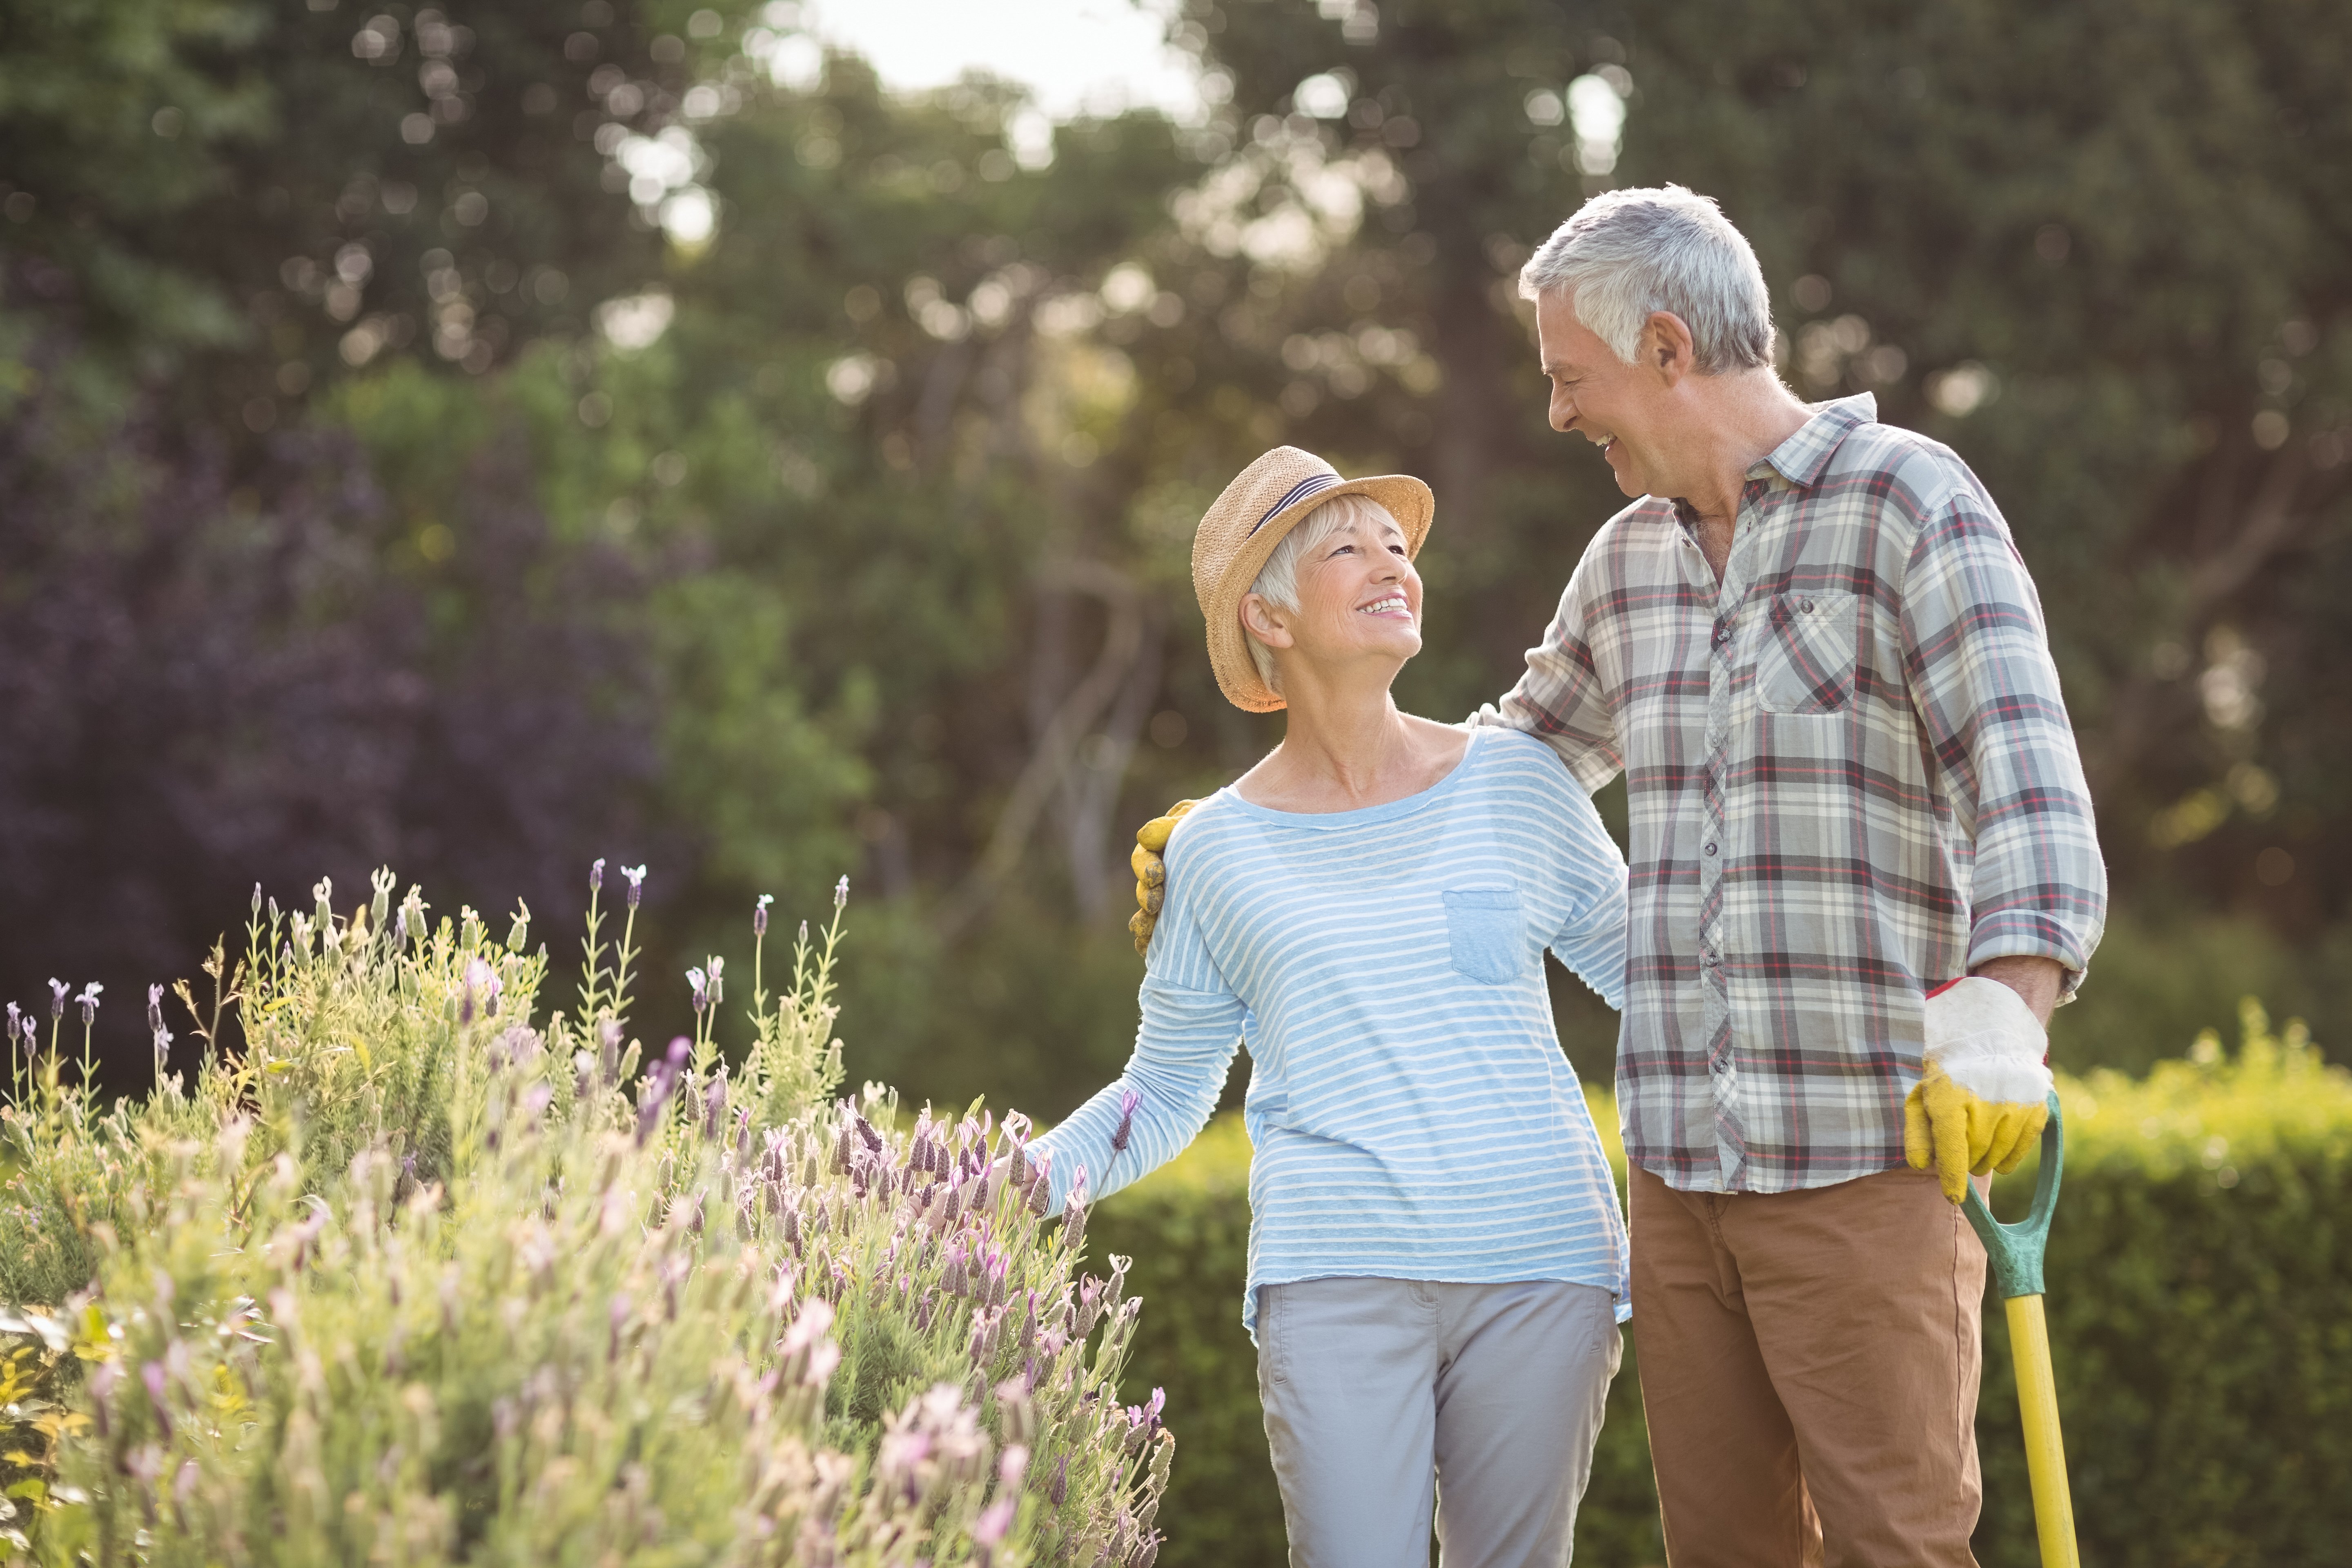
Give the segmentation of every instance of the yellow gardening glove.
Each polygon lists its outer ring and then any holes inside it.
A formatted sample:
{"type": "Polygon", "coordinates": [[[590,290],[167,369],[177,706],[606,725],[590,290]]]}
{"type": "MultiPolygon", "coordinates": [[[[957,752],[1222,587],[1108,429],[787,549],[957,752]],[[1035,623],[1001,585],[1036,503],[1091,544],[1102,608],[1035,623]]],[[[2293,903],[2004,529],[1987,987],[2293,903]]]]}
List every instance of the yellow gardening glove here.
{"type": "Polygon", "coordinates": [[[1945,1195],[1955,1205],[1964,1202],[1969,1176],[2014,1170],[2047,1122],[2051,1076],[2044,1063],[2047,1034],[2017,993],[1996,980],[1971,976],[1928,997],[1926,1009],[1926,1046],[1923,1075],[1905,1101],[1905,1145],[1907,1163],[1916,1170],[1936,1169],[1945,1195]]]}
{"type": "Polygon", "coordinates": [[[1182,800],[1171,806],[1166,814],[1145,824],[1137,833],[1137,847],[1131,857],[1131,865],[1137,879],[1136,895],[1139,910],[1129,924],[1138,955],[1146,954],[1156,921],[1164,900],[1166,872],[1162,855],[1176,822],[1199,804],[1192,800],[1182,800]]]}

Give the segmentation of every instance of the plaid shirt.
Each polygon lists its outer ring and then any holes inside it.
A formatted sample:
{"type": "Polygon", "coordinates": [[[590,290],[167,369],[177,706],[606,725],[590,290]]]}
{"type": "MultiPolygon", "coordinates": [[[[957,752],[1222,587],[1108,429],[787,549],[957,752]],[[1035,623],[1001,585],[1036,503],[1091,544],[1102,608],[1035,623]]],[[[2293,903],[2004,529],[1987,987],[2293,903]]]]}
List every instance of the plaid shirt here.
{"type": "Polygon", "coordinates": [[[1904,1098],[1921,1069],[1924,990],[2000,955],[2045,955],[2065,967],[2070,995],[2102,933],[2106,888],[2090,802],[2033,587],[2004,521],[1973,473],[1946,447],[1878,422],[1865,395],[1832,403],[1748,473],[1721,585],[1703,556],[1687,504],[1646,497],[1617,514],[1594,537],[1516,689],[1478,716],[1546,739],[1589,790],[1628,774],[1632,922],[1616,1087],[1628,1158],[1680,1189],[1769,1192],[1827,1185],[1901,1164],[1904,1098]]]}

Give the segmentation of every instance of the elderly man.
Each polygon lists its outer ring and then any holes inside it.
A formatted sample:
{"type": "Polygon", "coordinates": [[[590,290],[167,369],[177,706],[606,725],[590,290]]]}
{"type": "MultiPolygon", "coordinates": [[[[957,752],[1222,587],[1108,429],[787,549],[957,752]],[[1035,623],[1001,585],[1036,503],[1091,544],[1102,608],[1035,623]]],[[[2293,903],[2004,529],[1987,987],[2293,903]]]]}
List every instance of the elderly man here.
{"type": "Polygon", "coordinates": [[[1751,248],[1708,199],[1672,188],[1612,192],[1587,203],[1526,265],[1555,429],[1591,439],[1633,501],[1593,538],[1518,686],[1484,718],[1546,738],[1590,789],[1627,773],[1633,903],[1617,1084],[1629,1167],[1634,1325],[1668,1551],[1675,1563],[1967,1563],[1980,1495],[1973,1436],[1984,1256],[1956,1207],[1967,1173],[2013,1164],[2042,1121],[2043,1025],[2078,983],[2102,931],[2105,883],[2089,801],[2032,581],[1988,492],[1948,447],[1875,421],[1867,395],[1809,407],[1771,370],[1769,299],[1751,248]]]}
{"type": "Polygon", "coordinates": [[[1589,790],[1628,775],[1632,921],[1616,1086],[1630,1179],[1633,1320],[1669,1557],[1675,1563],[1967,1563],[1980,1497],[1973,1434],[1984,1254],[1957,1208],[1969,1175],[2014,1164],[2042,1126],[2047,1016],[2078,984],[2104,922],[2105,879],[2089,801],[2032,584],[1990,495],[1948,447],[1877,422],[1868,395],[1807,406],[1772,372],[1769,297],[1750,247],[1708,199],[1675,187],[1612,192],[1588,202],[1526,265],[1555,428],[1591,439],[1633,501],[1593,537],[1517,687],[1477,721],[1517,728],[1550,742],[1589,790]]]}

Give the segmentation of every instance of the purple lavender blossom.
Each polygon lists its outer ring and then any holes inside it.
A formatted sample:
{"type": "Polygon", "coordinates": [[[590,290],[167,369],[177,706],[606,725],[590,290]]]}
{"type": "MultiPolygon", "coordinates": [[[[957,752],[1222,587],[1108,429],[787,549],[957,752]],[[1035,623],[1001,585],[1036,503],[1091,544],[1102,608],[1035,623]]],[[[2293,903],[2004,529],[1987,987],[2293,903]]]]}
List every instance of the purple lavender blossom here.
{"type": "Polygon", "coordinates": [[[152,1034],[162,1034],[164,1027],[161,1006],[162,999],[165,987],[159,984],[151,984],[148,988],[147,1021],[152,1034]]]}
{"type": "Polygon", "coordinates": [[[691,1053],[691,1043],[687,1037],[674,1037],[664,1059],[656,1063],[650,1072],[641,1107],[635,1140],[640,1147],[647,1141],[676,1089],[691,1053]]]}
{"type": "Polygon", "coordinates": [[[635,868],[624,867],[621,871],[628,882],[627,907],[632,910],[637,909],[641,900],[642,886],[648,868],[642,864],[635,868]]]}
{"type": "Polygon", "coordinates": [[[728,1086],[727,1068],[722,1065],[708,1085],[704,1098],[705,1137],[716,1141],[724,1121],[728,1100],[728,1086]]]}
{"type": "Polygon", "coordinates": [[[1141,1102],[1142,1097],[1133,1089],[1122,1090],[1120,1098],[1120,1119],[1110,1139],[1111,1147],[1115,1156],[1125,1152],[1130,1141],[1133,1118],[1141,1102]]]}
{"type": "Polygon", "coordinates": [[[839,879],[835,890],[835,903],[836,910],[845,907],[848,898],[849,889],[849,879],[845,874],[839,879]]]}
{"type": "Polygon", "coordinates": [[[600,857],[592,863],[590,880],[592,894],[601,893],[604,879],[604,859],[600,857]]]}
{"type": "Polygon", "coordinates": [[[65,983],[53,977],[47,981],[53,995],[50,1012],[52,1019],[61,1018],[70,987],[65,983]]]}
{"type": "Polygon", "coordinates": [[[100,1003],[100,994],[105,987],[100,983],[93,982],[87,984],[76,1000],[80,1009],[81,1018],[86,1027],[93,1023],[100,1003]]]}
{"type": "Polygon", "coordinates": [[[1013,1523],[1016,1506],[1013,1499],[1004,1498],[990,1504],[982,1512],[972,1525],[972,1538],[977,1546],[992,1547],[1003,1540],[1013,1523]]]}
{"type": "Polygon", "coordinates": [[[773,894],[761,894],[757,900],[753,921],[753,928],[755,938],[764,937],[769,925],[769,907],[773,900],[773,894]]]}
{"type": "Polygon", "coordinates": [[[703,970],[698,967],[691,967],[685,972],[691,986],[691,1004],[693,1010],[698,1016],[708,1010],[711,1001],[707,978],[703,970]]]}
{"type": "Polygon", "coordinates": [[[173,1432],[173,1421],[167,1399],[167,1386],[165,1370],[160,1363],[151,1361],[143,1364],[142,1371],[142,1381],[166,1441],[170,1441],[173,1432]]]}

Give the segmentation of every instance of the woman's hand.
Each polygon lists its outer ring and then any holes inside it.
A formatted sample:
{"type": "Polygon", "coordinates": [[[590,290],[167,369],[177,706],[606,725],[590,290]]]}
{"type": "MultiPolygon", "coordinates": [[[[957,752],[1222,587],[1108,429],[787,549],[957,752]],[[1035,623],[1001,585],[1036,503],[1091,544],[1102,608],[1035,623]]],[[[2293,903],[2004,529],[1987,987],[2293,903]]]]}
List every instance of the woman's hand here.
{"type": "Polygon", "coordinates": [[[1162,854],[1177,821],[1199,804],[1190,799],[1175,803],[1165,815],[1154,818],[1139,828],[1130,863],[1137,878],[1136,896],[1139,909],[1129,924],[1138,955],[1146,955],[1159,913],[1164,904],[1166,871],[1162,854]]]}

